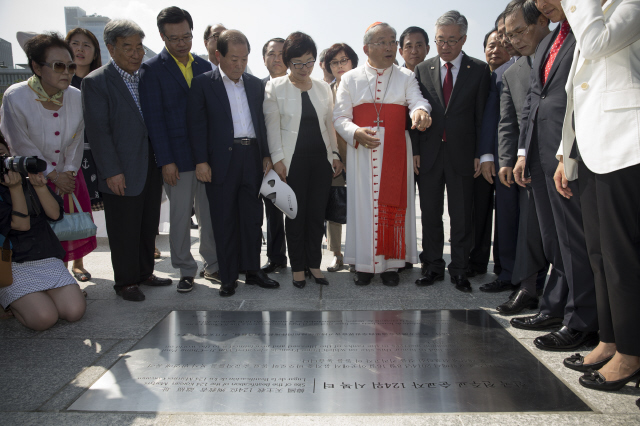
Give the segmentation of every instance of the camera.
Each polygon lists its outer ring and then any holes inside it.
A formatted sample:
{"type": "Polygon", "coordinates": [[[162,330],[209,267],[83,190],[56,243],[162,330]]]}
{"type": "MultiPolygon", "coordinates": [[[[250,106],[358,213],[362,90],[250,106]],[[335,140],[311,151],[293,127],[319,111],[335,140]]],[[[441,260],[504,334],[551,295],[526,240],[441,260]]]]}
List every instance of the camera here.
{"type": "Polygon", "coordinates": [[[13,157],[5,155],[0,155],[0,178],[4,178],[8,171],[12,171],[17,172],[25,176],[29,173],[36,174],[45,171],[47,166],[46,161],[40,159],[36,156],[31,157],[23,156],[15,156],[13,157]]]}

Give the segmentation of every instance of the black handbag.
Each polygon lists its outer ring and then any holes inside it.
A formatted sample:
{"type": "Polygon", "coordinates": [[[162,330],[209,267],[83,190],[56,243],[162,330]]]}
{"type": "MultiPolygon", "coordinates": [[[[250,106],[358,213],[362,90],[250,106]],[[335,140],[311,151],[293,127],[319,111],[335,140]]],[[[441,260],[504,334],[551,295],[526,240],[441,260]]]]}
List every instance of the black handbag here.
{"type": "MultiPolygon", "coordinates": [[[[325,212],[325,220],[341,224],[346,224],[347,220],[347,186],[332,186],[330,189],[330,193],[325,212]]],[[[346,174],[343,170],[342,174],[346,183],[346,174]]],[[[341,162],[342,162],[342,157],[336,152],[341,162]]]]}

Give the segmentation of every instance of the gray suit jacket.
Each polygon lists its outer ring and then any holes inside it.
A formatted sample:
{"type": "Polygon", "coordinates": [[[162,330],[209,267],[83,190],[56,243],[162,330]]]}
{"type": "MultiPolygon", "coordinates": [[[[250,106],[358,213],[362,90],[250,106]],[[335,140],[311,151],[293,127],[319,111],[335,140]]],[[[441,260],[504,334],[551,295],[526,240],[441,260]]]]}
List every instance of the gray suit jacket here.
{"type": "Polygon", "coordinates": [[[528,57],[520,57],[515,64],[505,71],[502,77],[502,91],[500,99],[500,118],[498,126],[498,145],[499,167],[514,167],[517,160],[517,155],[522,111],[529,87],[531,68],[528,61],[528,57]]]}
{"type": "Polygon", "coordinates": [[[84,78],[82,82],[82,100],[86,132],[98,172],[98,187],[100,191],[109,194],[114,194],[107,186],[106,179],[122,173],[125,177],[125,196],[135,196],[141,193],[146,182],[149,153],[149,138],[146,126],[137,106],[123,79],[111,62],[84,78]]]}

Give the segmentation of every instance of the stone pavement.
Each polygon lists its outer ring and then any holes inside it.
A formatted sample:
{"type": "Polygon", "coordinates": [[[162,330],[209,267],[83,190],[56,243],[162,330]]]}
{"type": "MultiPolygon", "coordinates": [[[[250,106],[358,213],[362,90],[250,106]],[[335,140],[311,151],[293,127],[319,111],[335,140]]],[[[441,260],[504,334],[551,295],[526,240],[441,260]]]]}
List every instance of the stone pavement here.
{"type": "MultiPolygon", "coordinates": [[[[325,424],[382,425],[496,425],[640,425],[640,410],[636,403],[640,393],[630,385],[616,394],[586,390],[578,384],[579,373],[564,368],[561,361],[572,353],[546,352],[534,348],[533,339],[540,334],[511,328],[508,319],[496,314],[494,308],[506,300],[508,293],[486,294],[479,291],[478,286],[496,279],[491,272],[471,279],[474,293],[464,294],[455,290],[448,277],[434,286],[421,289],[413,284],[420,274],[419,267],[402,273],[400,286],[394,288],[384,287],[378,276],[370,286],[358,287],[353,284],[352,275],[347,270],[326,274],[331,285],[321,286],[310,283],[302,290],[292,287],[290,269],[272,276],[282,283],[278,291],[240,284],[235,296],[225,299],[218,297],[218,286],[199,278],[192,293],[180,294],[174,289],[179,276],[171,266],[168,235],[160,235],[156,240],[163,257],[155,263],[157,275],[174,279],[174,286],[159,288],[143,287],[147,300],[140,303],[124,301],[114,294],[108,240],[99,237],[98,248],[85,259],[85,266],[93,275],[92,281],[81,285],[88,293],[86,314],[81,321],[72,324],[62,321],[45,332],[30,331],[13,319],[0,320],[0,381],[2,385],[0,404],[0,424],[11,425],[193,425],[199,424],[244,425],[249,421],[260,424],[289,425],[325,424]],[[591,407],[594,412],[585,414],[557,413],[457,414],[382,416],[255,416],[203,414],[68,412],[67,408],[124,354],[172,310],[282,311],[355,310],[479,309],[486,310],[531,352],[591,407]]],[[[192,231],[192,252],[199,260],[197,231],[192,231]]],[[[322,270],[331,261],[330,253],[324,252],[322,270]]],[[[448,217],[445,212],[445,230],[449,230],[448,217]]],[[[261,259],[266,260],[264,245],[261,259]]],[[[589,350],[581,347],[577,352],[589,350]]],[[[446,242],[445,251],[450,252],[446,242]]]]}

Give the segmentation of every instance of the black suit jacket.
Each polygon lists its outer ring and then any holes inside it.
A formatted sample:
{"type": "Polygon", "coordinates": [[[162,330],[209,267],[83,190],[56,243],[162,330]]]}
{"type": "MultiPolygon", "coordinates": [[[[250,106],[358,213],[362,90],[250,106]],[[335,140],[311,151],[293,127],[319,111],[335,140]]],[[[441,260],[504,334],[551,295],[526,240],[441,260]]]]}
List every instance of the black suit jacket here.
{"type": "MultiPolygon", "coordinates": [[[[205,73],[193,78],[191,88],[189,92],[187,108],[187,125],[194,158],[196,164],[208,162],[212,170],[212,184],[222,184],[226,178],[233,150],[237,145],[233,144],[234,132],[231,109],[226,90],[219,69],[205,73]]],[[[252,120],[262,159],[270,156],[267,142],[266,129],[263,112],[264,86],[260,79],[244,72],[242,76],[252,120]]]]}
{"type": "Polygon", "coordinates": [[[524,171],[528,171],[528,155],[534,129],[537,127],[541,165],[545,174],[551,176],[555,173],[558,163],[556,156],[561,140],[563,123],[567,104],[567,98],[565,87],[571,67],[576,41],[572,32],[569,33],[555,59],[546,82],[542,85],[541,76],[542,70],[552,45],[562,26],[558,25],[556,29],[541,41],[537,48],[530,77],[530,85],[522,112],[522,118],[518,148],[527,150],[527,163],[524,171]]]}
{"type": "Polygon", "coordinates": [[[413,153],[421,155],[421,171],[428,171],[433,165],[441,144],[443,134],[446,128],[447,141],[445,147],[453,161],[453,169],[460,175],[469,176],[474,174],[474,159],[476,155],[477,145],[481,130],[484,110],[489,91],[490,79],[490,71],[488,65],[484,62],[468,56],[464,54],[461,65],[447,108],[445,109],[442,88],[439,56],[426,60],[415,67],[415,74],[423,96],[428,100],[432,107],[431,115],[433,120],[432,126],[424,132],[419,133],[413,132],[413,153]]]}

